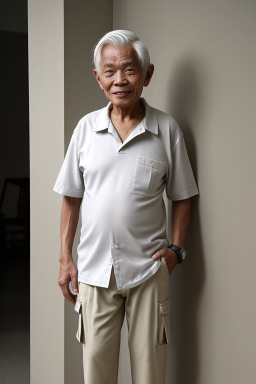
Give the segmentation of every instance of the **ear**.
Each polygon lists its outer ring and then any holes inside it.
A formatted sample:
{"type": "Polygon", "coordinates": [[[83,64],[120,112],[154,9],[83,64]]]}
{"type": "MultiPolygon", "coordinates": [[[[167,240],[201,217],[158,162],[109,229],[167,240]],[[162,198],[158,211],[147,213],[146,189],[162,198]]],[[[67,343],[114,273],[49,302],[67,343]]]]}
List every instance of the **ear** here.
{"type": "Polygon", "coordinates": [[[150,82],[154,72],[154,65],[152,64],[150,64],[146,72],[144,83],[143,85],[146,87],[148,86],[150,82]]]}
{"type": "Polygon", "coordinates": [[[103,89],[103,87],[101,81],[100,74],[95,70],[97,69],[93,69],[93,72],[96,79],[101,89],[103,89]]]}

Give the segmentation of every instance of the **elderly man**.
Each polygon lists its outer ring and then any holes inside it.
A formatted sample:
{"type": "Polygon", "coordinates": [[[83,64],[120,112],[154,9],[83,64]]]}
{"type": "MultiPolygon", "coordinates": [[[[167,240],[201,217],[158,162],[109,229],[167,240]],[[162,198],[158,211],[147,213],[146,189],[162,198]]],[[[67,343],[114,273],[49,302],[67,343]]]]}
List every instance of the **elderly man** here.
{"type": "Polygon", "coordinates": [[[144,87],[148,86],[155,70],[150,60],[147,48],[134,33],[122,29],[105,34],[94,49],[95,78],[109,101],[106,107],[88,114],[81,118],[74,130],[64,161],[53,190],[64,195],[61,216],[61,240],[59,284],[66,299],[73,303],[78,314],[78,328],[76,336],[83,346],[84,379],[86,384],[117,384],[120,341],[120,335],[125,313],[127,321],[132,380],[133,384],[165,384],[168,347],[170,340],[170,306],[168,292],[169,277],[175,266],[185,258],[184,242],[190,215],[190,198],[198,193],[181,130],[173,117],[150,106],[141,95],[144,87]],[[163,198],[164,188],[168,199],[172,200],[172,245],[168,241],[166,231],[166,210],[163,198]],[[79,244],[77,250],[78,255],[77,268],[72,258],[72,247],[82,201],[81,214],[82,225],[79,244]],[[69,291],[69,281],[73,284],[69,291]]]}

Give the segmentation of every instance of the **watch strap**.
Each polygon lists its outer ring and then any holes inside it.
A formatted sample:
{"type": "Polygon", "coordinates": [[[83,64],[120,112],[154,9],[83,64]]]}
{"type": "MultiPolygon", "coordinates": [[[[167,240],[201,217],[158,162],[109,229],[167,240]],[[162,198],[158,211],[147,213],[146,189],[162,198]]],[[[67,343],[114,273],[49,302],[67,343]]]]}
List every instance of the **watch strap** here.
{"type": "Polygon", "coordinates": [[[172,244],[167,247],[171,249],[176,253],[176,254],[178,258],[180,264],[183,260],[183,258],[181,252],[182,250],[183,249],[173,244],[172,244]]]}

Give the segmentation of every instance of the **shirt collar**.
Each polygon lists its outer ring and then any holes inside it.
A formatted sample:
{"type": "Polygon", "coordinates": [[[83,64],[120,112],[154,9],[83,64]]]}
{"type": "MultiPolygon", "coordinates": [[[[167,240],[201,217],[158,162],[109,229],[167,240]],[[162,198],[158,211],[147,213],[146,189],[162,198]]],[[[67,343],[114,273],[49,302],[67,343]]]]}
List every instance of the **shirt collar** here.
{"type": "MultiPolygon", "coordinates": [[[[155,134],[158,134],[158,122],[157,115],[155,109],[150,106],[143,97],[139,98],[145,107],[145,116],[143,120],[143,125],[145,129],[155,134]]],[[[110,124],[109,109],[111,105],[111,102],[109,102],[106,107],[101,110],[99,118],[94,128],[94,131],[101,131],[105,129],[108,129],[110,124]]]]}

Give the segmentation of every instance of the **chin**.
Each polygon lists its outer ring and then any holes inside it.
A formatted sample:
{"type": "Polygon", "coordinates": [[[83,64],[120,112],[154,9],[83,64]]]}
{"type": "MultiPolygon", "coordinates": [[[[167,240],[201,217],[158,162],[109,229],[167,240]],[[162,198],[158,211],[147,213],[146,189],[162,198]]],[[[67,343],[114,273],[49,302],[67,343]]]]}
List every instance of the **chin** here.
{"type": "Polygon", "coordinates": [[[112,99],[111,101],[113,105],[119,106],[120,105],[133,105],[134,103],[134,101],[125,99],[119,99],[121,100],[117,99],[119,100],[114,99],[114,100],[112,99]]]}

